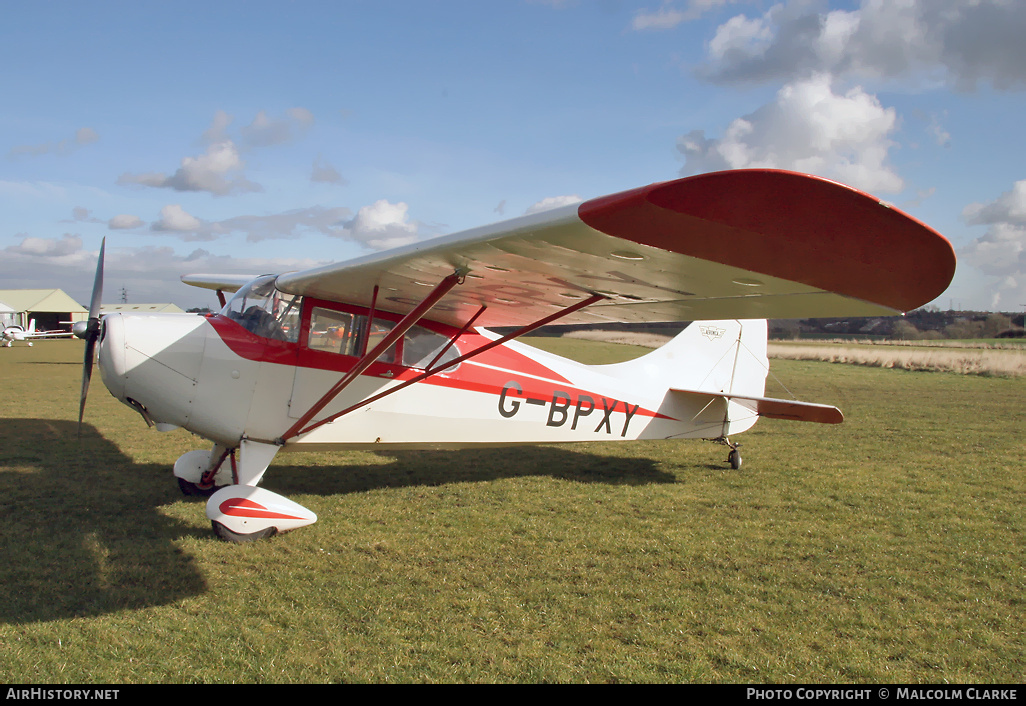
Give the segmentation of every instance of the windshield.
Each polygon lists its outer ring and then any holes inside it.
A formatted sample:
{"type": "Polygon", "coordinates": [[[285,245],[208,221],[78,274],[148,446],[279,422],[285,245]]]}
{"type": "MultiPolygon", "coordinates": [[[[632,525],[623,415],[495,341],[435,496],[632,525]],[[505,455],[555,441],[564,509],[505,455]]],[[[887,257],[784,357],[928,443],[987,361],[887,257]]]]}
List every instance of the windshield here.
{"type": "Polygon", "coordinates": [[[276,275],[266,275],[255,280],[238,290],[220,313],[237,322],[253,334],[269,339],[293,342],[298,340],[300,321],[301,297],[281,292],[274,287],[276,275]]]}

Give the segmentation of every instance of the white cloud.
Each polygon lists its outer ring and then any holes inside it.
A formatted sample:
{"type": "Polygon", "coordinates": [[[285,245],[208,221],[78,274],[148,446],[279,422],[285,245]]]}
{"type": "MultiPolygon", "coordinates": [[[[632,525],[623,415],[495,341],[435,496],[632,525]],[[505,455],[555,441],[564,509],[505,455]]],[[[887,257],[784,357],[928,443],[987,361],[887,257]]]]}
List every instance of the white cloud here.
{"type": "Polygon", "coordinates": [[[65,234],[60,238],[42,238],[25,236],[19,245],[5,247],[5,254],[17,254],[43,258],[59,258],[76,253],[81,250],[82,240],[80,236],[73,234],[65,234]]]}
{"type": "Polygon", "coordinates": [[[227,129],[235,118],[222,110],[217,110],[211,124],[203,134],[203,142],[206,144],[214,144],[223,142],[229,139],[227,129]]]}
{"type": "Polygon", "coordinates": [[[75,207],[73,210],[73,221],[78,222],[98,223],[102,222],[100,219],[93,216],[91,210],[83,207],[75,207]]]}
{"type": "Polygon", "coordinates": [[[665,5],[657,10],[651,11],[642,10],[637,12],[632,20],[631,28],[638,31],[654,29],[670,29],[687,20],[685,13],[672,7],[665,5]]]}
{"type": "MultiPolygon", "coordinates": [[[[161,172],[123,173],[116,182],[121,185],[138,185],[187,192],[208,192],[218,197],[238,193],[262,191],[262,187],[246,178],[243,173],[246,164],[241,157],[239,146],[229,135],[229,129],[235,118],[222,110],[217,110],[209,127],[202,134],[202,140],[207,146],[204,154],[183,158],[180,166],[172,175],[161,172]]],[[[240,129],[243,145],[250,148],[265,147],[289,142],[315,122],[312,113],[304,108],[291,108],[284,118],[270,118],[264,110],[258,113],[251,124],[240,129]]]]}
{"type": "Polygon", "coordinates": [[[895,109],[882,107],[877,98],[857,87],[835,95],[829,75],[818,75],[785,86],[779,90],[774,101],[731,123],[721,139],[706,138],[704,132],[696,130],[678,139],[678,149],[687,159],[682,174],[742,168],[778,168],[810,173],[835,179],[868,191],[894,193],[902,190],[904,183],[888,163],[888,152],[894,143],[890,138],[898,123],[895,109]]]}
{"type": "Polygon", "coordinates": [[[143,226],[143,221],[137,216],[126,214],[120,214],[108,220],[108,228],[112,230],[137,228],[143,226]]]}
{"type": "Polygon", "coordinates": [[[755,54],[763,52],[770,46],[773,34],[766,17],[753,20],[741,15],[732,18],[718,28],[714,36],[708,44],[708,50],[711,57],[718,62],[729,61],[733,56],[743,54],[755,54]]]}
{"type": "Polygon", "coordinates": [[[340,207],[327,208],[319,206],[292,210],[277,214],[236,216],[222,221],[207,223],[200,228],[200,233],[215,237],[235,232],[245,233],[248,242],[256,242],[269,239],[291,239],[301,237],[305,231],[313,231],[337,237],[346,237],[345,222],[352,214],[348,208],[340,207]]]}
{"type": "Polygon", "coordinates": [[[993,296],[991,307],[1015,310],[1026,302],[1026,179],[1015,183],[1012,189],[989,203],[972,203],[963,210],[963,218],[969,225],[987,225],[987,231],[958,252],[960,260],[992,278],[991,289],[993,296]]]}
{"type": "Polygon", "coordinates": [[[1010,0],[862,0],[856,10],[820,11],[821,4],[803,0],[788,0],[774,5],[756,19],[738,14],[719,27],[708,47],[708,62],[700,73],[710,80],[721,82],[789,80],[815,72],[828,72],[857,79],[904,77],[918,75],[932,78],[939,72],[952,84],[961,89],[971,89],[981,82],[988,82],[1001,90],[1026,86],[1026,44],[1020,40],[1026,31],[1026,3],[1010,0]]]}
{"type": "Polygon", "coordinates": [[[151,229],[155,231],[188,232],[194,232],[200,229],[202,222],[198,219],[185,211],[179,204],[171,204],[162,208],[160,219],[152,224],[151,229]]]}
{"type": "Polygon", "coordinates": [[[377,250],[382,250],[409,244],[419,240],[418,223],[409,221],[407,204],[403,202],[393,204],[383,199],[370,205],[360,208],[355,217],[344,225],[344,233],[348,238],[377,250]]]}
{"type": "Polygon", "coordinates": [[[574,195],[562,195],[564,196],[547,197],[539,201],[532,205],[525,211],[525,215],[529,215],[581,202],[581,197],[574,195]]]}
{"type": "Polygon", "coordinates": [[[1003,194],[993,201],[985,204],[975,203],[966,206],[962,215],[964,220],[971,225],[996,225],[1007,224],[1026,228],[1026,180],[1016,181],[1011,190],[1003,194]]]}
{"type": "Polygon", "coordinates": [[[735,0],[690,0],[690,2],[684,3],[685,9],[678,9],[679,3],[663,2],[661,7],[655,10],[639,10],[632,19],[631,28],[636,31],[671,29],[682,23],[697,19],[706,12],[712,9],[735,2],[735,0]]]}
{"type": "MultiPolygon", "coordinates": [[[[212,292],[185,285],[179,280],[183,274],[200,272],[213,272],[230,274],[286,272],[319,266],[328,263],[311,258],[253,258],[214,255],[205,250],[197,249],[186,255],[179,255],[170,247],[116,247],[108,238],[105,265],[105,281],[112,295],[124,286],[131,302],[173,302],[184,308],[203,306],[218,307],[212,292]]],[[[41,288],[58,286],[79,302],[88,304],[91,294],[98,252],[83,249],[79,236],[66,235],[58,239],[26,238],[22,245],[5,248],[0,263],[0,279],[11,288],[41,288]]]]}
{"type": "Polygon", "coordinates": [[[171,176],[159,173],[123,174],[118,180],[118,184],[135,184],[157,188],[168,188],[178,191],[204,191],[220,197],[235,192],[261,191],[261,187],[249,181],[241,175],[244,164],[234,143],[230,139],[210,144],[205,154],[194,157],[183,158],[180,168],[171,176]]]}

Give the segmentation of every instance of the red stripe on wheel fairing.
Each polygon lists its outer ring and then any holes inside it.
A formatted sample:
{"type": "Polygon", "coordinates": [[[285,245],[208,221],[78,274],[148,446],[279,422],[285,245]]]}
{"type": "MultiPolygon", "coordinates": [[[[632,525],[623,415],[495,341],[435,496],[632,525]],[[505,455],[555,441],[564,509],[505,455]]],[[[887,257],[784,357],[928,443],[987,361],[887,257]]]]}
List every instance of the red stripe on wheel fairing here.
{"type": "Polygon", "coordinates": [[[243,498],[230,498],[219,504],[219,510],[225,515],[237,517],[242,517],[266,519],[281,519],[302,520],[307,518],[275,512],[256,502],[243,498]]]}

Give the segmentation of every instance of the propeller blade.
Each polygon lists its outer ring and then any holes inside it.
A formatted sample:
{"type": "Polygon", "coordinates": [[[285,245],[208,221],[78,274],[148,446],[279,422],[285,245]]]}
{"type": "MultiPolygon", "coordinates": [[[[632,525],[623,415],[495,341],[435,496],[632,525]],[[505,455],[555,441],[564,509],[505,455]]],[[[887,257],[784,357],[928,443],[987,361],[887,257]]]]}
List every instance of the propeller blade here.
{"type": "Polygon", "coordinates": [[[83,372],[78,422],[78,435],[81,436],[81,428],[84,416],[84,409],[91,377],[94,356],[95,338],[88,338],[86,342],[83,368],[83,372]]]}
{"type": "Polygon", "coordinates": [[[103,282],[103,273],[105,242],[105,238],[102,239],[99,254],[97,268],[95,276],[89,312],[89,320],[98,319],[101,305],[103,282]]]}
{"type": "Polygon", "coordinates": [[[100,334],[100,312],[102,296],[104,256],[105,248],[105,237],[101,243],[91,299],[88,323],[80,335],[78,331],[75,333],[86,341],[83,365],[83,371],[78,424],[78,436],[81,437],[81,429],[84,416],[84,411],[95,355],[95,346],[100,334]]]}

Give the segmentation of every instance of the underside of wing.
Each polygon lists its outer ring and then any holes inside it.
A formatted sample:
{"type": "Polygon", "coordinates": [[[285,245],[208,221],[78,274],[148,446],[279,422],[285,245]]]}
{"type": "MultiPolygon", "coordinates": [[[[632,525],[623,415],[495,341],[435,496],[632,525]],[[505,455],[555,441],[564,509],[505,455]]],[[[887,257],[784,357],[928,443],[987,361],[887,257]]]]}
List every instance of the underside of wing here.
{"type": "Polygon", "coordinates": [[[955,259],[951,244],[934,230],[866,193],[820,177],[772,170],[734,170],[661,183],[344,262],[280,276],[276,285],[285,292],[370,306],[377,290],[376,306],[400,313],[410,311],[445,277],[459,270],[463,282],[443,297],[430,312],[430,318],[460,326],[483,308],[476,325],[503,326],[528,324],[598,293],[606,298],[563,319],[560,323],[590,323],[892,315],[926,304],[944,292],[954,273],[955,259]]]}

